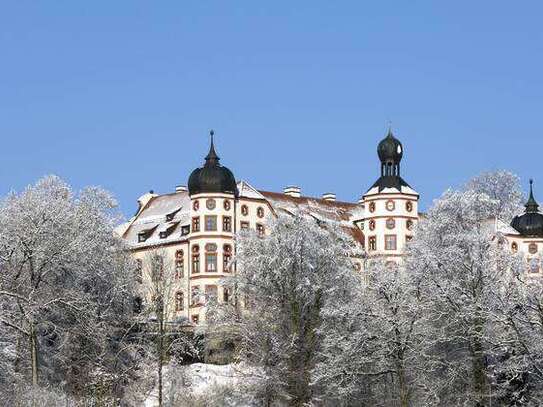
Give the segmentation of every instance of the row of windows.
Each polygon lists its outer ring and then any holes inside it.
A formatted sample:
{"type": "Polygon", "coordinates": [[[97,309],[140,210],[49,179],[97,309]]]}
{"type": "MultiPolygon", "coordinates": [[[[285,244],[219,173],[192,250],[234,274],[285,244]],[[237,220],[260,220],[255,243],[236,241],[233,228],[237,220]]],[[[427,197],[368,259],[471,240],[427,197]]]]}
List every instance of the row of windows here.
{"type": "MultiPolygon", "coordinates": [[[[390,230],[394,229],[396,226],[396,220],[393,218],[388,218],[386,221],[386,228],[390,230]]],[[[406,226],[407,230],[412,230],[414,225],[414,224],[413,220],[409,219],[407,220],[406,221],[406,226]]],[[[376,221],[371,219],[368,223],[369,230],[373,231],[376,227],[376,221]]],[[[364,224],[362,221],[361,225],[361,229],[364,229],[364,224]]]]}
{"type": "MultiPolygon", "coordinates": [[[[214,273],[218,272],[217,263],[217,244],[210,243],[205,246],[205,272],[214,273]]],[[[151,273],[152,279],[162,279],[164,271],[164,260],[162,256],[157,255],[152,258],[151,273]]],[[[175,254],[175,279],[184,278],[185,272],[184,250],[178,250],[175,254]]],[[[227,273],[231,270],[232,249],[231,245],[225,244],[223,247],[223,272],[227,273]]],[[[192,273],[196,274],[200,273],[200,249],[198,245],[192,246],[192,273]]],[[[136,264],[135,277],[137,282],[141,283],[143,278],[143,264],[141,259],[137,259],[136,264]]]]}
{"type": "MultiPolygon", "coordinates": [[[[213,215],[206,215],[204,218],[204,231],[217,231],[217,216],[213,215]]],[[[222,216],[222,228],[223,232],[232,232],[232,218],[229,216],[222,216]]],[[[200,223],[200,217],[192,217],[192,228],[193,232],[198,232],[201,230],[200,223]]],[[[264,235],[265,229],[264,225],[257,223],[256,226],[256,230],[259,235],[264,235]]],[[[248,230],[250,227],[249,222],[243,221],[239,223],[241,230],[248,230]]]]}
{"type": "MultiPolygon", "coordinates": [[[[216,207],[216,200],[211,198],[206,200],[206,208],[209,210],[214,210],[216,207]]],[[[244,204],[241,207],[241,213],[244,217],[249,215],[249,207],[244,204]]],[[[257,215],[259,218],[263,218],[265,214],[264,207],[257,207],[257,215]]],[[[223,206],[226,211],[230,210],[231,206],[231,202],[228,200],[223,200],[223,206]]],[[[200,204],[198,200],[193,201],[193,210],[198,212],[200,204]]]]}
{"type": "MultiPolygon", "coordinates": [[[[535,254],[538,252],[539,248],[537,244],[538,243],[530,243],[528,247],[528,252],[531,254],[535,254]]],[[[517,253],[519,249],[518,244],[515,242],[514,241],[511,245],[511,250],[515,253],[517,253]]]]}
{"type": "MultiPolygon", "coordinates": [[[[391,200],[387,200],[385,204],[385,208],[389,211],[394,211],[396,207],[396,205],[395,201],[391,200]]],[[[413,210],[413,202],[411,201],[406,201],[405,206],[406,211],[408,212],[412,212],[413,210]]],[[[370,213],[371,213],[375,212],[376,208],[376,202],[373,201],[369,203],[369,207],[368,208],[370,213]]]]}
{"type": "MultiPolygon", "coordinates": [[[[395,235],[385,235],[384,238],[384,242],[385,250],[389,250],[392,251],[397,250],[397,236],[395,235]]],[[[377,249],[377,237],[375,236],[371,236],[369,237],[368,238],[368,251],[376,251],[377,249]]],[[[406,236],[406,243],[410,241],[412,238],[412,236],[406,236]]]]}
{"type": "MultiPolygon", "coordinates": [[[[190,306],[192,307],[203,306],[207,302],[211,300],[218,300],[218,285],[205,285],[203,292],[200,286],[193,286],[191,289],[191,293],[190,306]]],[[[175,293],[175,299],[176,311],[182,311],[184,308],[184,294],[181,290],[175,293]]],[[[223,291],[222,302],[227,303],[231,300],[231,291],[229,288],[223,287],[223,291]]]]}

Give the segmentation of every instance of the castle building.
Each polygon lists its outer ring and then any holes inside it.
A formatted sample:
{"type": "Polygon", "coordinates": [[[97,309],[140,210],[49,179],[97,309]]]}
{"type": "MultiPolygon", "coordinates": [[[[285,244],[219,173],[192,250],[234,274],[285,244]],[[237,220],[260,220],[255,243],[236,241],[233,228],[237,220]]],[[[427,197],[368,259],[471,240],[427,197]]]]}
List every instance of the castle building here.
{"type": "MultiPolygon", "coordinates": [[[[145,302],[145,286],[150,283],[149,276],[142,272],[154,253],[161,258],[161,267],[172,269],[171,282],[172,320],[187,321],[195,325],[203,322],[206,300],[212,295],[220,301],[229,301],[231,294],[220,283],[222,279],[235,271],[230,263],[234,252],[234,237],[239,230],[250,229],[261,235],[268,233],[268,222],[276,216],[301,213],[318,221],[339,226],[370,256],[385,256],[389,262],[398,262],[419,218],[418,207],[419,195],[400,176],[400,165],[404,151],[401,143],[390,131],[378,145],[377,151],[380,162],[380,176],[358,202],[338,202],[334,193],[326,193],[319,197],[304,196],[298,186],[288,186],[281,192],[271,192],[257,189],[244,180],[237,182],[231,170],[221,164],[215,149],[212,132],[209,152],[202,167],[195,169],[188,178],[188,187],[177,187],[174,192],[161,195],[150,192],[138,198],[139,209],[127,223],[120,226],[117,231],[127,243],[137,262],[145,302]]],[[[362,272],[364,257],[353,258],[353,267],[362,272]]]]}
{"type": "MultiPolygon", "coordinates": [[[[275,216],[299,213],[323,223],[336,225],[352,236],[364,255],[353,259],[353,267],[363,273],[365,258],[376,256],[385,258],[387,263],[398,263],[421,215],[418,211],[419,195],[401,176],[400,166],[404,152],[403,144],[390,131],[378,145],[377,152],[380,162],[380,177],[362,196],[358,202],[338,202],[334,193],[326,193],[319,197],[304,196],[298,186],[288,186],[281,192],[271,192],[257,189],[244,180],[237,181],[231,170],[221,164],[215,149],[212,132],[209,152],[202,167],[196,168],[188,177],[188,187],[177,187],[174,192],[161,195],[150,192],[138,198],[139,207],[136,214],[116,230],[127,243],[137,262],[143,300],[150,299],[146,289],[150,283],[149,275],[141,271],[149,266],[152,256],[158,257],[161,270],[167,268],[174,272],[167,274],[170,280],[169,300],[173,305],[170,320],[197,325],[204,322],[206,301],[212,296],[223,302],[230,301],[231,293],[220,284],[224,277],[236,272],[232,263],[235,234],[242,230],[251,230],[261,235],[269,233],[268,224],[275,216]]],[[[528,271],[534,275],[540,272],[541,261],[540,254],[543,248],[543,214],[539,213],[530,183],[530,195],[524,215],[515,217],[510,226],[496,221],[496,231],[500,232],[512,251],[524,253],[529,264],[528,271]]]]}

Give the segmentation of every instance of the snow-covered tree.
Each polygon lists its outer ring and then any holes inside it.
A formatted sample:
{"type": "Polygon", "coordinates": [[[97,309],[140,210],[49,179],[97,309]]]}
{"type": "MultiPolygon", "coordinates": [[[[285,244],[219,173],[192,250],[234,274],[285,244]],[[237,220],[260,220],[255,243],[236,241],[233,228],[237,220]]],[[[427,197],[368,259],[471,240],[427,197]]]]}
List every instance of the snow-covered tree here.
{"type": "Polygon", "coordinates": [[[485,194],[489,197],[497,202],[493,215],[497,216],[502,221],[509,223],[514,216],[522,212],[523,208],[523,193],[519,177],[511,172],[504,170],[484,172],[470,180],[465,186],[464,190],[485,194]]]}
{"type": "Polygon", "coordinates": [[[418,224],[416,236],[409,248],[407,269],[420,281],[421,295],[424,300],[423,314],[425,318],[426,342],[431,355],[427,365],[427,384],[432,389],[433,403],[447,405],[484,405],[491,404],[496,388],[493,372],[493,364],[500,358],[501,344],[495,342],[498,336],[495,320],[500,311],[498,297],[506,282],[512,258],[501,246],[490,220],[497,212],[500,202],[490,198],[487,194],[468,189],[464,191],[449,191],[436,201],[425,219],[418,224]]]}
{"type": "Polygon", "coordinates": [[[131,314],[132,295],[131,291],[130,260],[121,242],[112,233],[118,218],[113,210],[115,202],[109,193],[99,188],[88,188],[75,195],[67,184],[55,176],[49,176],[26,188],[23,192],[10,194],[0,205],[0,310],[0,323],[17,340],[11,345],[15,352],[15,367],[33,383],[64,383],[74,392],[84,391],[93,374],[100,371],[108,375],[114,388],[125,378],[119,377],[126,361],[121,342],[131,314]]]}
{"type": "Polygon", "coordinates": [[[237,239],[237,273],[231,286],[236,288],[237,303],[243,306],[243,311],[225,313],[234,317],[231,321],[241,360],[254,367],[252,371],[258,384],[259,396],[264,406],[279,400],[292,406],[304,406],[319,396],[313,385],[312,374],[318,359],[318,352],[327,333],[320,330],[324,315],[341,311],[342,304],[351,302],[353,287],[359,286],[361,281],[349,256],[353,253],[353,242],[340,231],[332,227],[320,224],[299,214],[293,217],[280,217],[273,223],[269,237],[260,237],[253,233],[243,234],[237,239]]]}
{"type": "Polygon", "coordinates": [[[367,283],[359,287],[355,301],[346,303],[341,313],[335,312],[326,316],[322,329],[327,331],[326,339],[321,349],[322,358],[315,375],[326,390],[326,397],[331,405],[393,405],[410,406],[417,390],[417,379],[421,364],[419,359],[422,348],[421,331],[422,309],[420,305],[419,282],[401,265],[394,263],[387,263],[382,259],[369,259],[364,271],[367,283]]]}

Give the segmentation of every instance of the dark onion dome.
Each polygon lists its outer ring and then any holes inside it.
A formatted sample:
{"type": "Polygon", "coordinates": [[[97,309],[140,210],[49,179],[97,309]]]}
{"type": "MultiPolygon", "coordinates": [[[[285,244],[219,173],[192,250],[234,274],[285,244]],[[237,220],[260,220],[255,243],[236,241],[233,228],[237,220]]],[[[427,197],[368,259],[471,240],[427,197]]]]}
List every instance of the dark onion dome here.
{"type": "Polygon", "coordinates": [[[387,135],[378,145],[377,150],[378,155],[381,162],[381,176],[368,190],[378,187],[379,192],[386,188],[394,188],[400,191],[402,187],[407,187],[411,188],[400,175],[400,163],[403,156],[403,145],[393,134],[390,128],[389,129],[387,135]]]}
{"type": "Polygon", "coordinates": [[[543,237],[543,215],[538,210],[539,206],[533,195],[533,180],[530,180],[530,193],[528,201],[525,205],[526,209],[524,214],[515,217],[510,225],[523,236],[530,237],[543,237]]]}
{"type": "Polygon", "coordinates": [[[220,165],[220,159],[215,151],[213,138],[214,134],[213,130],[210,131],[211,141],[210,149],[208,154],[205,158],[205,163],[203,167],[195,169],[191,174],[188,181],[188,185],[189,195],[193,195],[203,193],[229,193],[238,196],[237,184],[233,173],[226,167],[220,165]]]}
{"type": "Polygon", "coordinates": [[[403,154],[403,147],[401,142],[395,137],[390,128],[387,135],[378,145],[377,151],[379,158],[383,164],[399,164],[402,158],[403,154]]]}

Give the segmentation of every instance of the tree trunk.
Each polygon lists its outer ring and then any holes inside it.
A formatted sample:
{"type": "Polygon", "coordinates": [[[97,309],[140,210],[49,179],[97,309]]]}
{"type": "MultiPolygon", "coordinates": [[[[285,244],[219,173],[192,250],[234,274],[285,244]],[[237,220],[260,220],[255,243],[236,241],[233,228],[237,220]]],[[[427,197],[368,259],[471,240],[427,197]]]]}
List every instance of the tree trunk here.
{"type": "Polygon", "coordinates": [[[159,319],[159,327],[157,347],[158,357],[158,401],[159,407],[162,407],[163,401],[163,343],[163,322],[159,319]]]}
{"type": "Polygon", "coordinates": [[[36,333],[34,325],[31,325],[30,330],[30,342],[31,362],[32,378],[32,382],[33,386],[38,386],[38,345],[36,333]]]}

